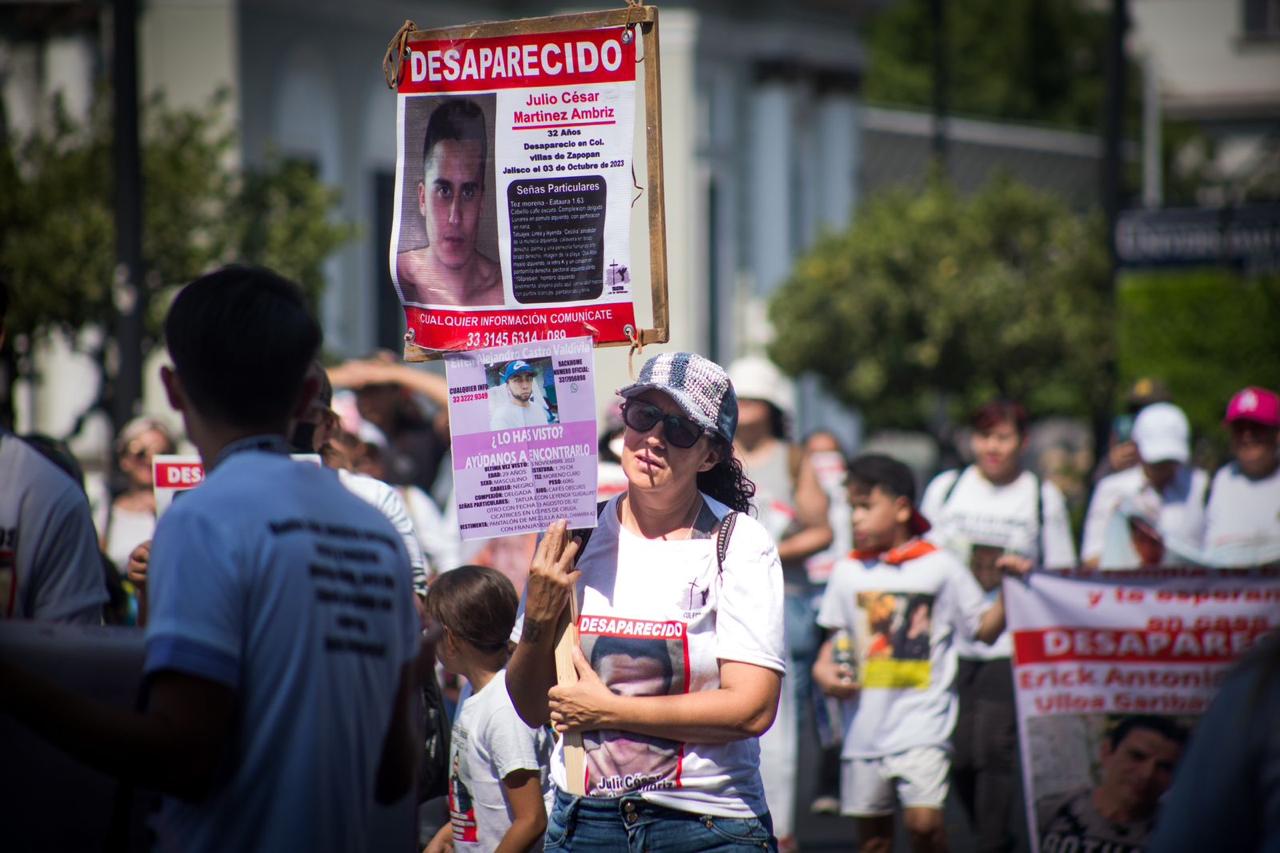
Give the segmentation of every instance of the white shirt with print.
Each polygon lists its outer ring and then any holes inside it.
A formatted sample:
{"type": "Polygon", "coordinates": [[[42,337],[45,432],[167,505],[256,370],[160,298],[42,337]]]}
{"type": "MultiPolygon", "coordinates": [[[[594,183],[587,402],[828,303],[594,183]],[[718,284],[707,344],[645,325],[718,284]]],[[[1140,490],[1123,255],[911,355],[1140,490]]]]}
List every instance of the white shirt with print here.
{"type": "MultiPolygon", "coordinates": [[[[616,692],[631,695],[666,695],[719,689],[719,661],[742,662],[785,673],[782,577],[776,546],[757,520],[738,514],[722,571],[718,571],[715,539],[648,540],[619,525],[617,497],[607,505],[578,565],[579,633],[583,653],[607,685],[616,692]]],[[[725,817],[748,818],[768,811],[759,770],[759,744],[755,737],[724,743],[689,743],[622,732],[584,732],[587,794],[610,798],[632,793],[664,807],[725,817]]],[[[552,762],[552,779],[559,788],[568,789],[561,743],[557,743],[552,762]]],[[[729,512],[728,507],[704,495],[708,507],[719,519],[729,512]]]]}
{"type": "Polygon", "coordinates": [[[1280,560],[1280,467],[1269,476],[1257,480],[1249,479],[1234,461],[1220,469],[1214,478],[1206,510],[1205,557],[1210,565],[1230,567],[1264,564],[1280,560]]]}
{"type": "MultiPolygon", "coordinates": [[[[468,695],[458,708],[452,729],[448,802],[454,847],[457,851],[494,851],[513,824],[514,815],[507,801],[502,780],[513,773],[524,770],[541,772],[544,801],[550,784],[544,768],[548,758],[545,748],[541,751],[538,731],[530,728],[520,719],[511,702],[506,686],[506,670],[501,670],[478,692],[468,695]]],[[[540,840],[529,850],[540,851],[543,845],[540,840]]]]}
{"type": "Polygon", "coordinates": [[[927,542],[915,541],[893,552],[872,557],[844,559],[836,565],[820,606],[817,622],[826,629],[848,631],[853,638],[861,689],[855,698],[842,702],[845,732],[842,758],[879,758],[919,747],[947,747],[957,716],[955,681],[958,665],[956,638],[973,636],[987,607],[982,591],[970,571],[950,553],[927,542]]]}
{"type": "MultiPolygon", "coordinates": [[[[997,485],[986,478],[975,465],[961,470],[946,471],[935,477],[926,490],[920,507],[922,514],[934,525],[928,534],[928,539],[947,549],[963,563],[970,564],[977,548],[990,548],[1012,552],[1030,559],[1040,568],[1067,568],[1076,566],[1076,556],[1064,497],[1057,486],[1026,471],[1007,484],[997,485]],[[1040,485],[1040,502],[1037,510],[1036,485],[1040,485]]],[[[1012,653],[1012,639],[1005,631],[995,643],[988,645],[958,636],[957,648],[960,658],[986,660],[1009,658],[1012,653]]],[[[994,604],[1000,588],[996,586],[984,593],[988,604],[994,604]]]]}

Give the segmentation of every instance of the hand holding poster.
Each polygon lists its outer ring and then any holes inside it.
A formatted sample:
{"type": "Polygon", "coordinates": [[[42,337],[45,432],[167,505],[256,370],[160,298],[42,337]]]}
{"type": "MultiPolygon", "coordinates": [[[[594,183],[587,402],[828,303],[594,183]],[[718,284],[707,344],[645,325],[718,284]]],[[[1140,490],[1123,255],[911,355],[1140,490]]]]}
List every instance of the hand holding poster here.
{"type": "Polygon", "coordinates": [[[1140,851],[1155,824],[1162,795],[1168,790],[1191,731],[1235,661],[1280,626],[1280,573],[1264,571],[1167,570],[1069,576],[1034,574],[1027,583],[1005,579],[1004,588],[1015,652],[1014,673],[1025,786],[1033,849],[1046,853],[1105,849],[1122,853],[1140,851]]]}
{"type": "Polygon", "coordinates": [[[426,353],[513,345],[528,341],[589,335],[601,342],[621,342],[636,334],[631,290],[629,229],[633,187],[632,154],[637,62],[635,30],[624,25],[592,29],[444,38],[414,32],[406,44],[398,86],[396,197],[390,257],[391,273],[407,317],[406,358],[422,358],[426,353]]]}
{"type": "Polygon", "coordinates": [[[572,528],[595,527],[597,462],[592,341],[587,337],[454,354],[446,360],[452,452],[459,527],[464,540],[544,530],[553,520],[568,519],[572,528]]]}

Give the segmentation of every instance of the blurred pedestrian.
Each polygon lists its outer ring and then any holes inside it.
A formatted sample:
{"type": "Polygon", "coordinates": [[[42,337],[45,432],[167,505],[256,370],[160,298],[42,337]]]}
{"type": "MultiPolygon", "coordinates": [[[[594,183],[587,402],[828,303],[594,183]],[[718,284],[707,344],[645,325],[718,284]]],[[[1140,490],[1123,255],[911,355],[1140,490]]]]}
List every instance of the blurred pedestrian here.
{"type": "Polygon", "coordinates": [[[155,418],[139,417],[126,424],[114,443],[118,468],[124,480],[124,488],[113,496],[99,522],[100,546],[123,577],[127,575],[130,555],[137,546],[152,539],[156,523],[156,503],[153,479],[153,460],[155,456],[175,453],[176,445],[173,435],[164,423],[155,418]]]}
{"type": "MultiPolygon", "coordinates": [[[[1035,567],[1074,568],[1076,557],[1064,498],[1057,486],[1022,467],[1021,456],[1027,445],[1029,418],[1024,406],[1013,400],[993,400],[979,407],[970,418],[972,465],[938,474],[926,489],[920,510],[933,526],[927,538],[951,552],[970,569],[990,604],[997,598],[1004,569],[1015,568],[1023,573],[1035,567]]],[[[957,796],[973,827],[976,851],[1008,851],[1015,844],[1010,825],[1014,796],[1020,782],[1011,660],[1012,638],[1005,632],[993,644],[974,642],[962,636],[955,640],[958,657],[958,716],[955,732],[952,776],[957,796]]]]}
{"type": "Polygon", "coordinates": [[[389,523],[320,468],[291,461],[286,437],[292,417],[316,388],[303,380],[322,337],[297,286],[265,270],[230,266],[196,280],[179,292],[165,319],[165,336],[173,366],[161,369],[166,392],[206,465],[207,478],[166,513],[155,534],[149,577],[151,618],[146,636],[146,710],[126,713],[54,686],[7,661],[0,662],[0,706],[77,758],[103,771],[166,795],[154,826],[160,850],[366,850],[372,804],[396,802],[412,785],[415,742],[410,720],[411,668],[419,646],[420,625],[410,603],[408,557],[389,523]]]}
{"type": "Polygon", "coordinates": [[[1280,396],[1268,389],[1252,386],[1240,391],[1230,399],[1224,421],[1229,432],[1233,461],[1219,469],[1213,480],[1206,509],[1205,558],[1213,566],[1250,566],[1280,561],[1280,403],[1280,396]]]}
{"type": "Polygon", "coordinates": [[[812,725],[814,704],[810,672],[819,641],[813,588],[808,579],[806,560],[830,546],[833,536],[827,515],[830,504],[807,457],[788,439],[794,410],[794,388],[773,363],[764,358],[752,356],[738,359],[728,369],[739,403],[739,418],[734,448],[746,475],[757,487],[752,503],[758,518],[777,543],[783,572],[786,634],[792,679],[780,704],[778,723],[761,739],[763,773],[780,846],[786,852],[793,844],[798,742],[801,726],[812,725]]]}
{"type": "MultiPolygon", "coordinates": [[[[349,361],[328,371],[334,387],[352,389],[355,393],[358,415],[383,434],[388,482],[396,485],[413,484],[431,494],[441,471],[441,463],[449,447],[446,380],[437,374],[397,363],[390,354],[381,353],[371,358],[349,361]],[[434,408],[435,414],[429,418],[422,402],[434,408]]],[[[360,434],[356,427],[348,425],[349,432],[360,434]]]]}
{"type": "Polygon", "coordinates": [[[1132,435],[1134,421],[1144,408],[1152,404],[1170,402],[1171,397],[1167,387],[1162,381],[1151,377],[1142,377],[1135,381],[1126,394],[1124,412],[1113,419],[1107,451],[1094,470],[1093,480],[1095,484],[1108,475],[1133,468],[1141,463],[1132,435]]]}
{"type": "Polygon", "coordinates": [[[1141,565],[1177,565],[1198,560],[1204,533],[1205,497],[1209,479],[1205,472],[1190,466],[1190,425],[1183,411],[1172,403],[1162,402],[1146,406],[1134,421],[1133,438],[1142,464],[1110,475],[1098,483],[1087,512],[1080,555],[1085,566],[1107,568],[1135,568],[1141,565]]]}
{"type": "MultiPolygon", "coordinates": [[[[0,618],[36,619],[96,624],[102,621],[102,607],[108,600],[94,528],[85,492],[68,474],[9,431],[0,426],[0,618]]],[[[7,281],[0,274],[0,349],[4,343],[9,296],[7,281]]]]}

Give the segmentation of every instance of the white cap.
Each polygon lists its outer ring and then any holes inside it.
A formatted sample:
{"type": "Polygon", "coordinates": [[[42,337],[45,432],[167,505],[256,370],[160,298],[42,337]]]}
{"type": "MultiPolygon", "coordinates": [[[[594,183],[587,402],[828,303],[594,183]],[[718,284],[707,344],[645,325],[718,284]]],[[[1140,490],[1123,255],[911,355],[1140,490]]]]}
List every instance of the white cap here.
{"type": "Polygon", "coordinates": [[[795,401],[794,386],[770,360],[758,356],[747,356],[736,360],[729,366],[728,373],[738,399],[755,399],[771,403],[789,417],[794,417],[795,401]]]}
{"type": "Polygon", "coordinates": [[[1166,461],[1188,462],[1190,455],[1190,427],[1187,417],[1180,408],[1170,402],[1153,403],[1142,409],[1135,420],[1132,431],[1132,438],[1143,461],[1147,463],[1156,463],[1166,461]]]}

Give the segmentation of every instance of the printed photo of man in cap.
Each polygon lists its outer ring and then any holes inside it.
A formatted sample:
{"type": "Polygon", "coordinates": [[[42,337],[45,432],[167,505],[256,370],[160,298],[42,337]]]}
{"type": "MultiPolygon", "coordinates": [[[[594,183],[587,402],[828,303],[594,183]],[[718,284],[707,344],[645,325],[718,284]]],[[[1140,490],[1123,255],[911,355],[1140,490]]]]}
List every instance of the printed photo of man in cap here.
{"type": "MultiPolygon", "coordinates": [[[[505,364],[501,370],[499,383],[489,389],[490,415],[490,428],[494,431],[546,425],[555,421],[540,391],[540,370],[528,361],[514,360],[505,364]]],[[[544,369],[549,369],[549,362],[544,369]]]]}

